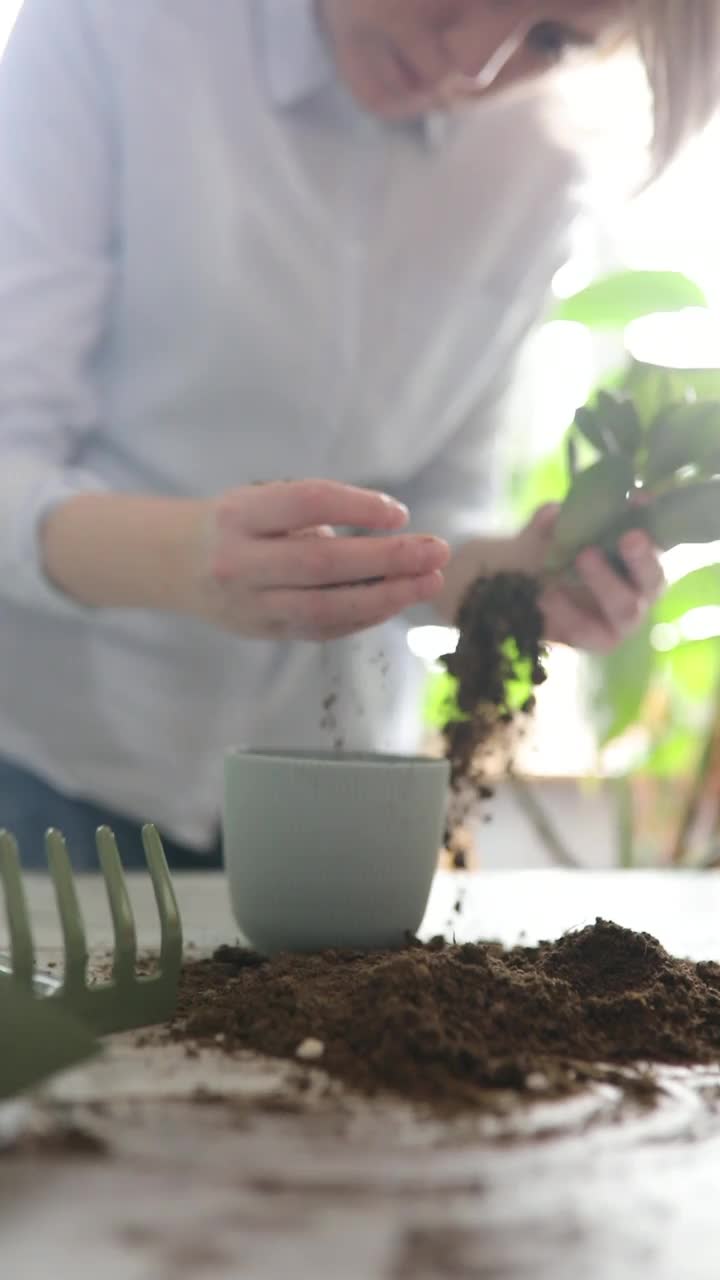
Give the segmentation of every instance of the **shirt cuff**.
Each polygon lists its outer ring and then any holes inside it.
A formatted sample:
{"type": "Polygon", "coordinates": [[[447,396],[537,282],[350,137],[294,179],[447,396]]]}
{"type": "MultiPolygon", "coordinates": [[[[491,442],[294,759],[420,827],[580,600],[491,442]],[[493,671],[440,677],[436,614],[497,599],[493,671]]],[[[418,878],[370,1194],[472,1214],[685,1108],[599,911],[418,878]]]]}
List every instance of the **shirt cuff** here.
{"type": "Polygon", "coordinates": [[[69,469],[64,472],[49,474],[38,480],[31,490],[21,515],[16,519],[12,551],[13,568],[12,598],[27,607],[70,617],[95,612],[90,607],[80,604],[64,593],[51,582],[45,571],[42,558],[40,531],[44,521],[51,512],[64,502],[87,493],[107,492],[107,487],[95,474],[78,469],[69,469]]]}

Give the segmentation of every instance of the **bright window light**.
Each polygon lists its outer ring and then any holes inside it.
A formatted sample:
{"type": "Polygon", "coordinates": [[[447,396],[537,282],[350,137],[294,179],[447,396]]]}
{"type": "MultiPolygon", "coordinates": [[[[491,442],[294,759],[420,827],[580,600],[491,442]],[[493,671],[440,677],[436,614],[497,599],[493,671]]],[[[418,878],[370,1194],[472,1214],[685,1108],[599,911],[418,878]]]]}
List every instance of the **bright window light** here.
{"type": "Polygon", "coordinates": [[[720,606],[704,606],[692,610],[683,617],[678,624],[681,637],[683,641],[687,642],[708,640],[720,636],[720,606]]]}
{"type": "Polygon", "coordinates": [[[407,641],[410,651],[417,657],[427,664],[429,668],[433,668],[441,657],[456,650],[458,642],[458,633],[455,629],[433,626],[412,628],[408,633],[407,641]]]}
{"type": "Polygon", "coordinates": [[[593,282],[595,274],[589,260],[578,257],[572,259],[557,271],[552,281],[552,290],[555,297],[560,300],[566,299],[583,290],[593,282]]]}
{"type": "Polygon", "coordinates": [[[673,623],[657,624],[652,630],[650,638],[652,646],[657,652],[670,652],[677,647],[681,640],[680,630],[677,624],[673,623]]]}
{"type": "Polygon", "coordinates": [[[720,186],[716,180],[718,152],[720,148],[720,118],[677,162],[662,181],[635,202],[624,219],[621,238],[621,253],[627,267],[678,270],[693,278],[705,291],[712,306],[720,308],[720,186]]]}
{"type": "Polygon", "coordinates": [[[626,331],[625,342],[628,351],[637,360],[666,367],[682,369],[697,369],[720,368],[720,313],[697,308],[689,308],[677,313],[652,315],[633,322],[626,331]]]}
{"type": "Polygon", "coordinates": [[[22,6],[23,0],[0,0],[0,55],[6,45],[18,14],[22,6]]]}
{"type": "Polygon", "coordinates": [[[675,548],[663,556],[663,567],[668,583],[672,585],[688,574],[711,565],[720,563],[720,541],[711,544],[683,545],[675,548]]]}
{"type": "Polygon", "coordinates": [[[683,643],[703,641],[720,637],[720,606],[705,606],[691,610],[676,622],[657,624],[651,632],[651,644],[657,652],[670,652],[683,643]]]}

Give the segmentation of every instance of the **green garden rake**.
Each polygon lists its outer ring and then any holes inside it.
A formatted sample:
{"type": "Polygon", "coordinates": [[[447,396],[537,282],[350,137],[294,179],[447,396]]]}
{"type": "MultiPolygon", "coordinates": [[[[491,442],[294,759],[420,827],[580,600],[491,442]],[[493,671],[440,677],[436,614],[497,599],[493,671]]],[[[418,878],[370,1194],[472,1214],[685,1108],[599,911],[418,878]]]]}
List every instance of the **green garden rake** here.
{"type": "MultiPolygon", "coordinates": [[[[137,945],[134,917],[115,837],[110,828],[99,828],[96,839],[114,930],[114,957],[111,980],[96,983],[88,978],[88,951],[82,915],[65,840],[60,831],[47,832],[46,849],[64,941],[64,970],[62,978],[36,971],[32,932],[16,841],[9,832],[0,832],[0,885],[4,891],[10,946],[9,964],[0,963],[0,973],[10,977],[25,992],[46,1000],[100,1036],[167,1022],[175,1012],[183,948],[180,916],[160,836],[153,826],[144,827],[142,837],[162,930],[158,974],[144,978],[136,973],[137,945]]],[[[0,1055],[2,1051],[3,1029],[0,1024],[0,1055]]]]}
{"type": "MultiPolygon", "coordinates": [[[[39,1000],[9,977],[0,974],[0,1151],[4,1144],[7,1113],[2,1103],[28,1091],[60,1072],[75,1066],[99,1052],[99,1043],[88,1028],[68,1015],[55,1000],[39,1000]]],[[[12,1124],[10,1130],[11,1137],[15,1128],[12,1124]]]]}

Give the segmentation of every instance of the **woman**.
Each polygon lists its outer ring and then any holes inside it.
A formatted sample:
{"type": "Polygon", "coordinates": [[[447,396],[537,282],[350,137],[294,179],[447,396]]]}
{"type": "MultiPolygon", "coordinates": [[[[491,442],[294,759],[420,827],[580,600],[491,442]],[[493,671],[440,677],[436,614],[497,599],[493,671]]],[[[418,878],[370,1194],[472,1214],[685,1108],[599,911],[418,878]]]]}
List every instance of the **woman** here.
{"type": "MultiPolygon", "coordinates": [[[[490,539],[499,408],[521,342],[542,311],[553,274],[566,258],[578,165],[547,133],[543,110],[546,74],[567,51],[638,35],[655,86],[658,154],[664,160],[707,118],[718,100],[719,23],[715,0],[393,0],[145,0],[25,0],[0,73],[0,817],[18,834],[26,864],[41,861],[41,831],[50,824],[64,827],[78,865],[93,865],[92,830],[110,819],[130,865],[139,858],[138,823],[152,817],[163,830],[173,866],[216,864],[221,759],[227,743],[328,746],[336,735],[357,746],[402,750],[415,740],[418,679],[406,653],[407,611],[417,608],[451,621],[466,583],[484,569],[538,565],[554,516],[544,511],[517,537],[490,539]]],[[[632,628],[661,587],[660,564],[639,532],[623,543],[629,584],[593,551],[579,565],[596,605],[582,613],[560,592],[544,599],[548,638],[594,649],[610,649],[632,628]]]]}

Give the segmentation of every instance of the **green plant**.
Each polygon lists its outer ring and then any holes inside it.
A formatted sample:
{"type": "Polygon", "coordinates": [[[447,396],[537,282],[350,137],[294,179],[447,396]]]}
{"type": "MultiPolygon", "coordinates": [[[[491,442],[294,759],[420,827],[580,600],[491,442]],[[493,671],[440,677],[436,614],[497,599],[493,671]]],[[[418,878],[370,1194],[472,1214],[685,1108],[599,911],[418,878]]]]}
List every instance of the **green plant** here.
{"type": "Polygon", "coordinates": [[[704,402],[687,398],[662,406],[645,425],[632,398],[601,391],[592,407],[580,408],[566,440],[571,484],[558,517],[546,570],[549,575],[571,572],[578,556],[588,545],[600,546],[613,557],[622,534],[633,528],[645,528],[659,548],[667,551],[681,544],[713,542],[720,536],[720,401],[704,402]],[[594,450],[595,458],[584,470],[578,467],[578,438],[584,439],[594,450]]]}
{"type": "MultiPolygon", "coordinates": [[[[712,864],[720,857],[720,636],[689,624],[720,604],[720,564],[711,564],[676,581],[640,628],[619,650],[590,664],[590,705],[600,751],[625,745],[624,764],[616,773],[618,862],[626,866],[658,856],[637,820],[638,796],[646,785],[671,801],[666,817],[671,833],[659,855],[676,863],[712,864]]],[[[662,547],[720,538],[720,369],[675,370],[627,359],[603,381],[587,410],[581,410],[562,445],[530,471],[516,473],[514,490],[518,514],[525,515],[543,501],[566,498],[563,533],[553,556],[557,566],[566,568],[595,519],[591,509],[604,469],[614,504],[606,525],[600,515],[593,531],[612,555],[614,538],[626,525],[630,503],[633,524],[644,523],[662,547]],[[633,479],[623,501],[622,488],[631,470],[633,479]],[[578,484],[579,461],[585,463],[583,484],[578,484]]],[[[630,272],[599,283],[561,304],[552,318],[574,320],[595,331],[617,331],[646,314],[706,305],[696,285],[674,274],[630,272]]]]}
{"type": "MultiPolygon", "coordinates": [[[[587,407],[579,412],[562,444],[530,467],[517,467],[511,482],[517,518],[525,519],[544,501],[564,501],[565,507],[548,572],[571,574],[574,555],[588,541],[599,540],[611,554],[626,523],[644,524],[663,547],[720,537],[720,369],[680,369],[657,367],[624,355],[599,385],[587,407]]],[[[720,634],[703,635],[688,623],[720,604],[720,564],[711,564],[676,581],[637,632],[616,653],[590,662],[588,703],[600,751],[625,746],[622,767],[614,766],[612,791],[617,801],[617,860],[626,867],[659,855],[647,848],[637,816],[639,791],[649,784],[671,799],[672,834],[660,855],[677,863],[692,861],[709,866],[720,859],[720,634]],[[704,846],[692,843],[699,818],[704,826],[704,846]]],[[[629,323],[651,314],[707,305],[699,286],[675,272],[623,272],[596,283],[557,306],[549,319],[578,322],[593,332],[616,333],[620,350],[622,333],[629,323]]],[[[453,684],[445,674],[431,678],[425,718],[435,728],[452,706],[453,684]]],[[[534,797],[524,808],[553,856],[565,845],[534,797]]],[[[521,793],[526,784],[518,778],[515,789],[521,793]]]]}

